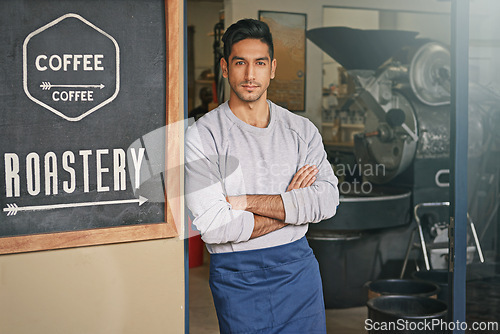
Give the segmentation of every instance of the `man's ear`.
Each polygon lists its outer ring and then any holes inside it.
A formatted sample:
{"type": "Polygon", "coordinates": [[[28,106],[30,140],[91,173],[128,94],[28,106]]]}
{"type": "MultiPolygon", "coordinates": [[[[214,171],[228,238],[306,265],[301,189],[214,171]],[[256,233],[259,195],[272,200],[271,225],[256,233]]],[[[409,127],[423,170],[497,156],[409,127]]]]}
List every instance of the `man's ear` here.
{"type": "Polygon", "coordinates": [[[269,78],[274,79],[275,77],[275,73],[277,65],[277,60],[275,59],[273,59],[271,63],[271,77],[269,78]]]}
{"type": "Polygon", "coordinates": [[[220,61],[221,71],[222,69],[222,74],[224,78],[228,78],[228,65],[224,57],[222,57],[220,61]]]}

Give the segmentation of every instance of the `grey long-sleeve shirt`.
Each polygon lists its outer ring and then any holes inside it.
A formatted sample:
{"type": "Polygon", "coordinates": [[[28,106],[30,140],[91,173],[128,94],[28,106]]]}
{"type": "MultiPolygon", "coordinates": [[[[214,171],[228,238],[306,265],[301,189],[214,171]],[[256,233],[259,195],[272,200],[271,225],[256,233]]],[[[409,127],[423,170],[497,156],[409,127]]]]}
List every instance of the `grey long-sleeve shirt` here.
{"type": "Polygon", "coordinates": [[[315,223],[333,216],[339,203],[338,181],[326,157],[321,137],[316,127],[308,120],[270,102],[270,122],[266,128],[258,128],[245,123],[234,115],[226,102],[204,116],[187,130],[185,151],[186,163],[186,184],[185,189],[187,206],[194,216],[194,224],[199,231],[210,253],[217,253],[257,249],[281,245],[298,240],[304,236],[308,228],[308,223],[315,223]],[[281,195],[284,205],[287,225],[283,228],[250,240],[254,225],[253,212],[234,210],[224,197],[251,194],[281,195]],[[295,172],[306,164],[317,166],[319,171],[315,183],[309,187],[285,192],[295,172]]]}

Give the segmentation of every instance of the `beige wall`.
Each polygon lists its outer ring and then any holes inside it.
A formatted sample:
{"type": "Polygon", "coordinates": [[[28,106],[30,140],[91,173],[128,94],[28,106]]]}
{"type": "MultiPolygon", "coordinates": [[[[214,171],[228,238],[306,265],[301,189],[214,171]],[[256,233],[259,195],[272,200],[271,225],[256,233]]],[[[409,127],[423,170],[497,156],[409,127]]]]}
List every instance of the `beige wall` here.
{"type": "Polygon", "coordinates": [[[0,256],[0,333],[11,334],[59,334],[67,334],[80,333],[84,334],[145,333],[184,333],[184,267],[183,240],[177,238],[160,240],[30,253],[6,255],[0,256]]]}

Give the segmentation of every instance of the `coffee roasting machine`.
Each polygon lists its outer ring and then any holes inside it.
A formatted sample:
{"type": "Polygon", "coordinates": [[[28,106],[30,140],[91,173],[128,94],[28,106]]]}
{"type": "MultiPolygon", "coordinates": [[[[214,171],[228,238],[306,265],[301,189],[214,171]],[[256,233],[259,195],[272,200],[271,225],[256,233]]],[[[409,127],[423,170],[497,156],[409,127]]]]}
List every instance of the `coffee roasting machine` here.
{"type": "MultiPolygon", "coordinates": [[[[326,307],[331,308],[364,305],[366,298],[365,282],[379,278],[393,278],[399,275],[415,224],[413,209],[418,203],[443,203],[449,201],[450,135],[450,52],[447,46],[432,40],[417,38],[417,32],[386,30],[362,30],[343,27],[328,27],[309,30],[306,37],[341,65],[342,83],[337,87],[336,104],[323,112],[324,125],[322,133],[329,159],[339,178],[341,201],[336,217],[309,226],[308,239],[319,261],[323,279],[326,307]]],[[[483,108],[472,105],[478,112],[470,113],[469,130],[469,161],[479,161],[485,150],[484,125],[489,116],[483,108]]],[[[449,220],[447,207],[424,211],[423,224],[427,224],[431,239],[439,232],[446,229],[449,220]]],[[[498,96],[482,91],[482,100],[486,95],[498,104],[498,96]]],[[[470,172],[475,173],[481,164],[472,162],[470,172]]],[[[442,264],[435,262],[434,268],[442,264]]]]}

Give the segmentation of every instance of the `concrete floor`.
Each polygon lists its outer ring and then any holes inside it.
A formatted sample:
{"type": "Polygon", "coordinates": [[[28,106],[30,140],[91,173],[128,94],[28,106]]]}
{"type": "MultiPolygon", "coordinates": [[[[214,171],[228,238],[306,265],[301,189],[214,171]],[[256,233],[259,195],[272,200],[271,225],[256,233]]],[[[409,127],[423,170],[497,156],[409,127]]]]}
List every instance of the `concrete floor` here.
{"type": "MultiPolygon", "coordinates": [[[[190,334],[219,334],[217,319],[211,294],[208,282],[209,272],[209,264],[189,269],[189,302],[190,334]]],[[[367,318],[367,307],[358,307],[346,309],[326,309],[327,333],[350,334],[354,334],[365,333],[364,326],[365,319],[367,318]]]]}

